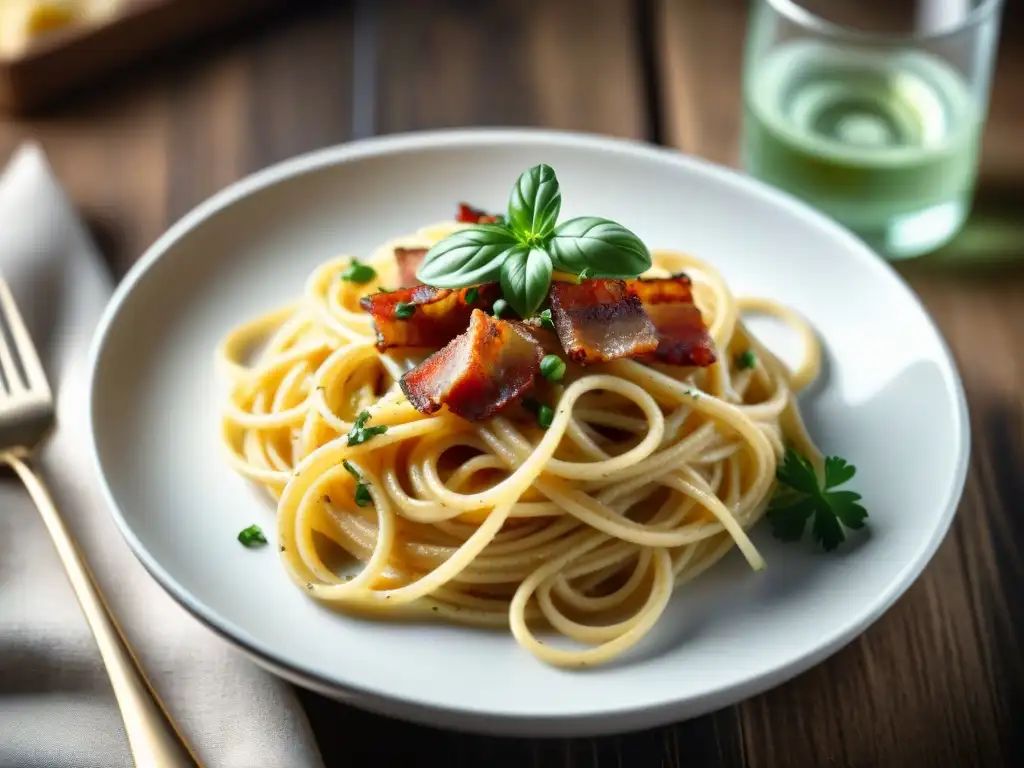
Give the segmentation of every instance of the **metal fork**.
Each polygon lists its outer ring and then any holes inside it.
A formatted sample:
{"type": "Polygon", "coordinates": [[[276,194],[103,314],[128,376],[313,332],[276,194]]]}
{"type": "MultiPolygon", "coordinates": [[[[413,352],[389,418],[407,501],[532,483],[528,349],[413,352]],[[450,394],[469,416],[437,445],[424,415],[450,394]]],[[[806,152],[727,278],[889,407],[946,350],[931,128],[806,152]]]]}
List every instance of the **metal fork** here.
{"type": "Polygon", "coordinates": [[[120,708],[134,761],[141,768],[177,768],[199,764],[170,720],[135,660],[90,574],[89,569],[62,520],[41,477],[29,462],[32,453],[55,424],[54,400],[39,358],[6,282],[0,276],[0,463],[6,463],[17,473],[38,508],[96,641],[120,708]]]}

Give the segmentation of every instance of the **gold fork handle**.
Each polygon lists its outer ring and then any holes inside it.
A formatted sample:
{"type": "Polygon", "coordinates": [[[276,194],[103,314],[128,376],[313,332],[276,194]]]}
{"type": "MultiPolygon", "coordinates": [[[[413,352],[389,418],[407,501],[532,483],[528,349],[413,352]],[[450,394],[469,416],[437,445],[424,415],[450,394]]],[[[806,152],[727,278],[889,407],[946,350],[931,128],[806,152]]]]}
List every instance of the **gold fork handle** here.
{"type": "Polygon", "coordinates": [[[104,601],[41,479],[21,457],[9,452],[0,453],[0,460],[12,467],[22,480],[43,518],[71,584],[94,636],[111,682],[123,719],[135,765],[139,768],[191,768],[200,764],[175,729],[139,668],[106,607],[104,601]]]}

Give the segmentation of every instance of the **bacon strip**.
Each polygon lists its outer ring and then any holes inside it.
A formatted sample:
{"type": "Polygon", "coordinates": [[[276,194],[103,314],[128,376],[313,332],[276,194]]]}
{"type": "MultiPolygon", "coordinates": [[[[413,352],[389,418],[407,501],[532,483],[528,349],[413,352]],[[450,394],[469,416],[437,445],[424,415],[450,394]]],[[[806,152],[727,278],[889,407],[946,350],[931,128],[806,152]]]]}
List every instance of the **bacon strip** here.
{"type": "Polygon", "coordinates": [[[482,210],[473,207],[465,203],[460,203],[458,212],[455,220],[461,223],[479,224],[498,223],[500,216],[489,214],[482,210]]]}
{"type": "Polygon", "coordinates": [[[538,344],[548,353],[560,354],[562,350],[557,336],[552,332],[544,328],[538,323],[536,323],[531,320],[526,321],[510,319],[508,322],[512,324],[518,331],[538,344]]]}
{"type": "Polygon", "coordinates": [[[414,248],[394,247],[394,256],[397,263],[400,282],[403,287],[412,287],[420,284],[416,274],[426,255],[428,248],[414,248]]]}
{"type": "Polygon", "coordinates": [[[511,323],[474,309],[471,317],[469,329],[402,377],[399,385],[410,402],[420,413],[433,414],[446,405],[450,411],[470,421],[487,418],[530,390],[538,373],[543,353],[541,347],[511,323]]]}
{"type": "Polygon", "coordinates": [[[619,358],[641,356],[655,351],[658,345],[658,336],[655,328],[645,313],[637,296],[630,294],[624,281],[611,279],[588,279],[578,284],[571,282],[553,282],[549,294],[553,322],[563,348],[571,359],[584,365],[611,361],[619,358]]]}
{"type": "Polygon", "coordinates": [[[627,291],[642,302],[643,308],[657,330],[658,344],[654,353],[646,358],[672,364],[705,367],[714,363],[717,358],[713,342],[704,323],[699,310],[694,304],[691,280],[683,274],[668,278],[639,279],[627,281],[627,291]]]}
{"type": "Polygon", "coordinates": [[[472,287],[457,289],[441,289],[425,285],[378,293],[363,297],[360,301],[361,306],[373,316],[373,323],[377,336],[377,347],[381,350],[393,347],[442,347],[466,329],[474,309],[490,310],[495,300],[500,297],[500,286],[495,282],[472,287]],[[413,306],[412,314],[405,319],[397,315],[399,304],[413,306]],[[467,300],[470,292],[476,290],[476,295],[472,304],[467,300]]]}

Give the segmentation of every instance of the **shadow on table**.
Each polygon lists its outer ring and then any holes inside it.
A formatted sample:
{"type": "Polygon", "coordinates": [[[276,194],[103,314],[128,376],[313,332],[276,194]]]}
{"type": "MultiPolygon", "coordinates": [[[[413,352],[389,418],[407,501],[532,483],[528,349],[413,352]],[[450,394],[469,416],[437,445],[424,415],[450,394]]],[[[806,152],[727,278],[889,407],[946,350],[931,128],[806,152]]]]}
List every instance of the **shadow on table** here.
{"type": "Polygon", "coordinates": [[[569,739],[529,739],[484,736],[440,730],[363,712],[301,689],[299,695],[316,734],[327,766],[375,764],[383,766],[433,764],[454,768],[552,768],[612,766],[651,766],[676,764],[682,744],[686,749],[686,765],[741,765],[737,745],[720,739],[720,733],[732,733],[738,728],[736,711],[732,708],[680,724],[622,735],[569,739]]]}
{"type": "Polygon", "coordinates": [[[906,277],[932,275],[953,271],[960,277],[974,274],[991,275],[997,272],[1024,278],[1024,184],[984,183],[977,193],[972,213],[965,227],[951,243],[935,253],[897,265],[897,269],[906,277]]]}

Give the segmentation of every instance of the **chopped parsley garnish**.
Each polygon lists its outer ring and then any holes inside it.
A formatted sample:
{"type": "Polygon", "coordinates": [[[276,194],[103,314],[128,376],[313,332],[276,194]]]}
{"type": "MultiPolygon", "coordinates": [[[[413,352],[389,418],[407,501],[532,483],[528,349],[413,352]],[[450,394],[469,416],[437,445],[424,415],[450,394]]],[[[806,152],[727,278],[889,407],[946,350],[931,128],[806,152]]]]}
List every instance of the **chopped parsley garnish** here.
{"type": "Polygon", "coordinates": [[[244,546],[248,548],[253,548],[265,545],[268,543],[266,538],[262,530],[259,526],[254,524],[242,530],[238,535],[238,541],[244,546]]]}
{"type": "Polygon", "coordinates": [[[471,304],[477,301],[479,295],[479,291],[477,287],[472,287],[467,290],[465,295],[465,299],[466,303],[471,304]]]}
{"type": "Polygon", "coordinates": [[[354,495],[354,497],[356,504],[361,507],[368,506],[374,502],[369,490],[368,486],[364,483],[361,482],[357,484],[354,495]]]}
{"type": "Polygon", "coordinates": [[[566,371],[566,364],[561,358],[553,354],[549,354],[544,357],[540,364],[540,371],[547,380],[553,382],[560,381],[563,377],[566,371]]]}
{"type": "Polygon", "coordinates": [[[808,520],[813,516],[812,537],[827,551],[831,551],[845,540],[844,528],[855,530],[863,528],[868,514],[860,503],[861,495],[852,491],[835,489],[851,480],[857,469],[840,457],[826,457],[824,464],[824,484],[819,483],[819,479],[809,459],[791,449],[787,449],[783,463],[777,469],[778,488],[766,514],[775,537],[783,541],[799,541],[803,535],[808,520]]]}
{"type": "Polygon", "coordinates": [[[502,314],[506,311],[508,307],[508,303],[503,299],[499,299],[494,302],[492,309],[492,313],[495,318],[500,318],[502,314]]]}
{"type": "Polygon", "coordinates": [[[589,278],[590,268],[583,268],[579,273],[576,279],[576,283],[579,284],[583,281],[589,278]]]}
{"type": "Polygon", "coordinates": [[[364,443],[371,438],[377,435],[385,433],[389,427],[382,425],[367,427],[366,422],[370,419],[370,415],[368,411],[362,411],[358,415],[352,427],[347,435],[347,445],[351,447],[364,443]]]}
{"type": "Polygon", "coordinates": [[[737,365],[740,370],[745,370],[754,368],[757,363],[757,358],[755,353],[752,349],[748,349],[740,354],[737,360],[737,365]]]}
{"type": "Polygon", "coordinates": [[[551,310],[549,309],[545,309],[539,315],[542,327],[548,331],[555,332],[555,327],[553,322],[551,310]]]}
{"type": "Polygon", "coordinates": [[[343,460],[343,465],[346,471],[356,479],[357,483],[354,494],[354,500],[358,506],[369,506],[373,501],[368,485],[362,481],[362,478],[357,469],[347,460],[343,460]]]}
{"type": "Polygon", "coordinates": [[[407,319],[413,316],[416,310],[416,305],[408,302],[399,302],[395,308],[395,316],[400,319],[407,319]]]}
{"type": "Polygon", "coordinates": [[[355,259],[353,259],[347,268],[342,271],[341,276],[342,280],[362,284],[368,283],[377,277],[377,273],[375,269],[367,265],[362,264],[355,259]]]}

